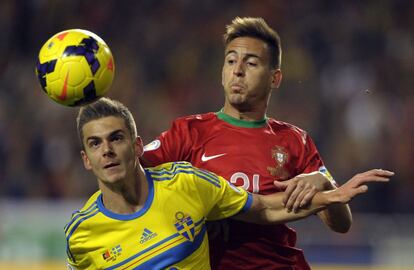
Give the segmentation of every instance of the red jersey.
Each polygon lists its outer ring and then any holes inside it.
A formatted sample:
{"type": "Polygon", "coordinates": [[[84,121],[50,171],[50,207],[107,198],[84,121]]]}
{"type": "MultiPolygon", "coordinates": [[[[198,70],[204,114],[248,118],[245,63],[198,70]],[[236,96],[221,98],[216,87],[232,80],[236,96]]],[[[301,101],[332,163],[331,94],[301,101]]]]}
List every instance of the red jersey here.
{"type": "MultiPolygon", "coordinates": [[[[234,184],[254,193],[267,194],[279,192],[273,184],[274,180],[286,180],[300,174],[324,169],[324,165],[312,140],[305,131],[287,123],[268,118],[261,121],[249,122],[233,118],[220,112],[183,117],[175,120],[171,128],[160,135],[156,140],[145,146],[143,165],[152,166],[171,161],[188,161],[197,167],[211,171],[222,176],[234,184]]],[[[257,225],[229,219],[225,221],[225,233],[215,237],[210,237],[210,254],[212,269],[310,269],[303,255],[302,250],[295,248],[296,240],[296,232],[285,224],[277,225],[257,225]]]]}

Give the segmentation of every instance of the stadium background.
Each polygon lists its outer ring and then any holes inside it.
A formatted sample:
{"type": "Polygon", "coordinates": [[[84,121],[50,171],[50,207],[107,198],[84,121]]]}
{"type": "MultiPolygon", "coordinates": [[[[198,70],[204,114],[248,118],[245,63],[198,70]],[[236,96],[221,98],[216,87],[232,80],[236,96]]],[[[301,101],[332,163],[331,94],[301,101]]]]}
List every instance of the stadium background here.
{"type": "Polygon", "coordinates": [[[371,185],[369,193],[350,203],[354,213],[354,225],[347,235],[332,234],[314,217],[292,224],[299,232],[299,243],[315,269],[413,269],[414,261],[414,180],[414,90],[414,1],[400,0],[341,1],[337,0],[295,1],[212,1],[149,1],[104,1],[2,0],[0,5],[0,269],[51,269],[64,269],[65,246],[63,228],[72,211],[80,206],[82,200],[96,189],[96,180],[82,167],[74,120],[77,110],[56,105],[42,93],[34,73],[34,64],[41,45],[52,35],[64,29],[81,28],[95,32],[107,42],[115,56],[116,76],[109,96],[120,100],[132,109],[141,135],[146,143],[167,127],[174,118],[184,115],[219,110],[222,103],[221,72],[223,53],[221,38],[225,26],[236,16],[261,16],[280,33],[283,49],[283,80],[281,88],[273,94],[268,114],[306,129],[314,139],[328,167],[338,182],[342,183],[356,172],[377,167],[396,171],[391,184],[371,185]]]}

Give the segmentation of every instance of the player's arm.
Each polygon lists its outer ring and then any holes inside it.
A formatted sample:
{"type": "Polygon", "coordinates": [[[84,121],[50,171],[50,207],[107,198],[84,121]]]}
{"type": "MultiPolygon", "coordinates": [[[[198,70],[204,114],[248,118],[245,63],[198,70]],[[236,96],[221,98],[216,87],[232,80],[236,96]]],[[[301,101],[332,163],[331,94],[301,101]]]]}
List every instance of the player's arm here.
{"type": "MultiPolygon", "coordinates": [[[[279,182],[275,181],[274,185],[280,189],[285,190],[283,198],[283,204],[287,210],[296,212],[301,208],[307,207],[315,194],[319,191],[327,191],[337,189],[336,185],[333,180],[331,180],[324,174],[320,172],[314,172],[309,174],[302,174],[295,177],[292,181],[286,182],[279,182]]],[[[352,222],[352,216],[350,208],[347,204],[334,204],[329,206],[323,211],[317,213],[321,220],[334,231],[344,233],[350,229],[352,222]]]]}
{"type": "MultiPolygon", "coordinates": [[[[329,206],[323,211],[318,212],[317,214],[324,224],[325,224],[333,231],[340,233],[344,233],[348,232],[351,227],[352,223],[352,215],[351,210],[348,204],[334,204],[329,206]]],[[[338,188],[333,185],[325,190],[334,190],[338,188]]]]}
{"type": "MultiPolygon", "coordinates": [[[[295,177],[295,181],[290,182],[285,190],[283,201],[286,209],[296,211],[300,208],[307,207],[307,206],[318,191],[325,191],[334,190],[337,188],[336,184],[325,175],[319,172],[315,172],[310,174],[303,174],[295,177]]],[[[325,224],[333,231],[341,233],[346,233],[350,228],[352,224],[352,216],[350,208],[348,204],[334,204],[319,212],[317,214],[324,224],[325,224]]],[[[275,185],[280,187],[284,182],[275,183],[275,185]]]]}
{"type": "MultiPolygon", "coordinates": [[[[305,217],[327,208],[329,206],[349,203],[353,198],[359,194],[365,193],[369,188],[365,185],[370,182],[387,182],[394,173],[390,171],[375,169],[362,173],[358,174],[353,177],[347,182],[339,188],[329,191],[317,192],[308,207],[304,209],[300,209],[296,212],[287,210],[283,204],[283,193],[277,193],[269,195],[262,195],[254,194],[252,204],[248,211],[238,215],[234,216],[234,218],[248,222],[263,224],[277,224],[297,220],[305,217]]],[[[293,179],[287,181],[293,181],[293,179]]]]}
{"type": "MultiPolygon", "coordinates": [[[[325,167],[313,141],[310,136],[306,135],[306,143],[303,145],[301,158],[302,162],[302,167],[297,168],[302,172],[312,172],[319,171],[317,177],[299,176],[295,177],[296,180],[291,182],[285,189],[283,202],[287,209],[295,211],[300,208],[307,207],[309,203],[318,191],[323,191],[334,190],[337,186],[334,180],[325,167]]],[[[348,231],[352,224],[352,216],[350,208],[347,204],[332,204],[324,210],[317,213],[321,219],[332,231],[344,233],[348,231]]],[[[274,182],[276,186],[281,183],[274,182]]]]}
{"type": "MultiPolygon", "coordinates": [[[[65,233],[67,241],[66,245],[67,265],[67,269],[94,269],[96,268],[90,260],[90,256],[88,256],[88,250],[85,246],[85,241],[88,241],[87,237],[85,238],[86,233],[82,229],[78,222],[70,222],[65,229],[65,233]]],[[[100,192],[94,193],[82,209],[83,210],[92,203],[93,198],[96,201],[97,196],[99,196],[100,192]]],[[[78,220],[81,215],[79,211],[72,215],[72,221],[78,220]]]]}

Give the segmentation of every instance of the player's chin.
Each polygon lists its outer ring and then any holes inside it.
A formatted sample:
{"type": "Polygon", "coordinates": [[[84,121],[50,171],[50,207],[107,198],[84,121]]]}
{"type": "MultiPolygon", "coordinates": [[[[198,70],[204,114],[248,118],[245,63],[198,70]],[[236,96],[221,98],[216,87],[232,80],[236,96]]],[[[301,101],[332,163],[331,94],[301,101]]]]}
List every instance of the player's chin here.
{"type": "Polygon", "coordinates": [[[229,97],[229,103],[234,106],[240,106],[246,103],[246,97],[244,95],[240,94],[230,94],[229,97]]]}
{"type": "Polygon", "coordinates": [[[105,180],[106,178],[109,183],[115,183],[124,179],[126,175],[124,171],[119,170],[117,171],[107,171],[105,174],[105,180]]]}

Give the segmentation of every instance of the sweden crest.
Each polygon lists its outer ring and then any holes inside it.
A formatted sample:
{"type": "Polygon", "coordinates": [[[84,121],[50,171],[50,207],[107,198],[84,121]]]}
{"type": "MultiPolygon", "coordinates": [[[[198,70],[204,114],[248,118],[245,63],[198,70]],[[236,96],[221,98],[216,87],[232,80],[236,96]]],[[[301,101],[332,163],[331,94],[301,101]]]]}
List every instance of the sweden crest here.
{"type": "Polygon", "coordinates": [[[188,240],[192,242],[194,241],[195,233],[195,225],[191,217],[181,212],[177,212],[175,216],[177,221],[175,224],[174,224],[179,234],[183,236],[188,240]]]}

